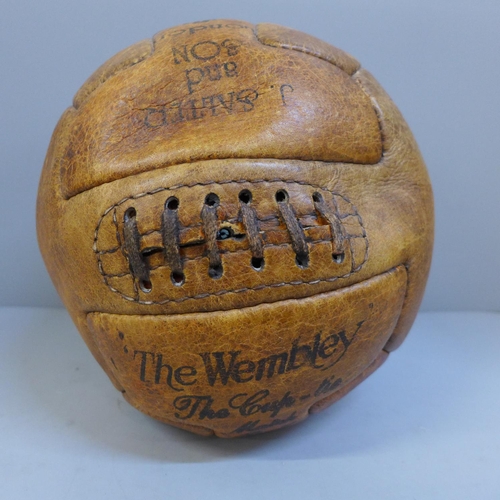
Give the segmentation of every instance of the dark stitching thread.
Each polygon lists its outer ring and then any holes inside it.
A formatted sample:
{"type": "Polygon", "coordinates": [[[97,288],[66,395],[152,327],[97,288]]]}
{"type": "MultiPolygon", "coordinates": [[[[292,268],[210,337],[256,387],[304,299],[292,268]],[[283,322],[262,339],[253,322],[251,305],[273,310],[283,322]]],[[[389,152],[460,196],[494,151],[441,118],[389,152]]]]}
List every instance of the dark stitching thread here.
{"type": "Polygon", "coordinates": [[[148,286],[150,282],[149,269],[140,250],[140,235],[137,224],[136,215],[136,210],[131,207],[126,210],[124,214],[123,226],[124,240],[124,248],[132,276],[141,283],[141,288],[145,291],[150,291],[150,286],[148,286]]]}
{"type": "MultiPolygon", "coordinates": [[[[170,187],[162,187],[149,191],[125,197],[104,211],[95,229],[93,248],[98,260],[98,267],[103,278],[103,281],[110,290],[118,294],[126,300],[143,305],[160,305],[171,302],[179,303],[193,299],[201,299],[213,296],[221,296],[230,293],[242,293],[248,291],[256,291],[268,288],[278,288],[283,286],[314,285],[323,282],[333,282],[339,279],[344,279],[359,271],[368,259],[369,251],[369,241],[367,237],[362,218],[358,212],[356,206],[345,196],[330,190],[325,187],[300,181],[295,181],[275,178],[273,179],[258,179],[253,181],[244,179],[220,181],[221,182],[211,181],[203,183],[181,184],[170,187]],[[299,280],[295,281],[261,285],[250,288],[249,287],[232,290],[223,290],[211,294],[207,293],[184,297],[177,299],[167,299],[160,301],[143,301],[139,300],[139,292],[136,285],[135,280],[133,280],[137,299],[127,296],[109,284],[103,270],[101,258],[101,253],[97,250],[99,229],[105,216],[115,209],[114,221],[117,226],[116,215],[116,208],[129,200],[133,200],[162,192],[175,190],[186,187],[233,184],[242,184],[247,183],[251,184],[274,183],[296,184],[323,190],[332,194],[334,201],[336,196],[338,196],[348,203],[357,212],[353,216],[357,218],[363,232],[361,237],[366,241],[365,250],[365,254],[362,263],[353,268],[355,262],[352,258],[351,272],[341,276],[313,280],[308,282],[299,280]]],[[[349,244],[353,257],[352,240],[349,236],[349,244]]]]}
{"type": "Polygon", "coordinates": [[[283,190],[279,190],[276,194],[276,199],[280,216],[285,224],[291,240],[291,246],[296,255],[296,262],[299,267],[304,268],[308,267],[309,255],[309,251],[304,231],[298,220],[294,210],[289,201],[287,192],[283,190]]]}

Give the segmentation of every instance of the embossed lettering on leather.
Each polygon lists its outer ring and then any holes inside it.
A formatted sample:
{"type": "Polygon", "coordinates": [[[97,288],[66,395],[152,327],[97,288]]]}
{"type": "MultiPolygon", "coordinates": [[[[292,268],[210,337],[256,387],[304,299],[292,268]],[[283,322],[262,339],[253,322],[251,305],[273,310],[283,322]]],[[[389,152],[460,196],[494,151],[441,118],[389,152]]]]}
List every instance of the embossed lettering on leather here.
{"type": "Polygon", "coordinates": [[[396,107],[374,79],[352,56],[314,37],[280,26],[219,20],[174,27],[122,51],[99,68],[80,89],[55,129],[41,177],[37,209],[37,230],[42,255],[56,287],[89,348],[117,388],[132,405],[159,420],[200,434],[230,437],[272,430],[298,422],[342,397],[376,369],[404,339],[419,307],[430,265],[433,236],[432,194],[425,166],[408,127],[396,107]]]}

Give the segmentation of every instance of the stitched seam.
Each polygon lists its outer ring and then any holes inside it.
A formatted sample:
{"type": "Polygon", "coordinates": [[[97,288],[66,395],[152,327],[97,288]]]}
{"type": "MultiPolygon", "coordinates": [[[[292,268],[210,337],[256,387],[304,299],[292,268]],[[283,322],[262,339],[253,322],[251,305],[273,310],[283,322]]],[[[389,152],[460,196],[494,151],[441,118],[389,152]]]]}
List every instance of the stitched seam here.
{"type": "Polygon", "coordinates": [[[382,120],[381,109],[379,104],[377,100],[370,94],[357,76],[361,70],[360,67],[351,77],[358,85],[363,92],[369,99],[377,119],[380,134],[380,138],[382,147],[381,156],[377,164],[381,164],[384,160],[386,153],[386,146],[385,133],[382,120]]]}
{"type": "MultiPolygon", "coordinates": [[[[381,158],[374,163],[362,163],[350,162],[346,160],[342,161],[335,161],[316,159],[312,158],[308,159],[285,157],[278,158],[269,156],[263,157],[240,157],[236,156],[234,157],[199,158],[192,161],[182,161],[179,163],[166,163],[161,167],[158,168],[153,166],[153,170],[144,170],[131,173],[115,179],[110,179],[100,184],[92,185],[70,195],[63,193],[64,200],[67,201],[86,192],[90,191],[96,188],[107,184],[139,175],[154,172],[166,168],[176,167],[182,165],[189,165],[197,163],[232,160],[243,161],[266,161],[268,160],[284,162],[290,161],[301,162],[305,164],[318,163],[332,166],[341,165],[346,165],[354,167],[372,167],[381,165],[381,158]]],[[[61,185],[64,183],[61,179],[61,185]]]]}
{"type": "MultiPolygon", "coordinates": [[[[317,58],[331,64],[343,72],[355,81],[355,82],[369,99],[377,119],[379,128],[382,147],[381,155],[378,161],[374,163],[360,163],[345,161],[332,161],[316,159],[301,160],[294,158],[294,160],[308,162],[312,161],[317,162],[331,164],[343,164],[357,166],[374,166],[382,164],[386,153],[384,127],[383,129],[382,118],[380,112],[380,107],[377,101],[366,89],[357,77],[362,68],[361,66],[351,75],[330,61],[314,54],[287,47],[277,47],[263,43],[258,37],[256,32],[257,26],[252,30],[257,41],[264,46],[274,48],[281,48],[285,50],[294,50],[317,58]]],[[[137,172],[118,179],[110,180],[96,186],[91,186],[69,196],[65,193],[63,193],[64,200],[68,200],[83,193],[101,185],[142,173],[144,172],[137,172]]],[[[134,65],[141,62],[151,56],[156,51],[156,45],[154,37],[151,40],[152,52],[143,59],[130,65],[134,65]]],[[[195,161],[205,161],[232,159],[234,158],[203,158],[195,161]]],[[[288,158],[277,158],[268,157],[264,158],[246,158],[248,159],[258,159],[263,160],[267,159],[278,160],[285,160],[288,158]]],[[[192,162],[182,162],[169,165],[165,165],[165,168],[192,162]]],[[[59,171],[61,186],[63,185],[62,176],[62,169],[60,166],[59,171]]],[[[79,109],[72,106],[73,109],[79,109]]],[[[101,82],[98,87],[103,83],[105,82],[101,82]]]]}
{"type": "MultiPolygon", "coordinates": [[[[262,304],[273,304],[306,299],[323,294],[337,291],[344,292],[352,287],[359,287],[376,278],[382,277],[401,268],[405,264],[398,264],[383,271],[365,278],[360,281],[350,284],[345,287],[340,289],[321,291],[313,295],[309,295],[298,297],[279,298],[275,300],[247,305],[241,307],[224,309],[212,309],[204,311],[192,311],[172,313],[179,316],[200,313],[208,313],[206,314],[232,311],[237,309],[240,310],[251,309],[257,307],[262,304]]],[[[155,317],[163,316],[165,313],[149,313],[145,314],[139,313],[111,312],[102,310],[89,310],[84,312],[86,316],[91,315],[128,316],[144,317],[148,316],[155,317]]]]}
{"type": "Polygon", "coordinates": [[[379,129],[382,148],[380,159],[375,163],[369,165],[375,165],[380,164],[383,160],[386,152],[385,148],[384,131],[382,124],[382,121],[380,113],[380,107],[376,99],[369,93],[361,82],[356,77],[362,69],[361,64],[351,75],[342,68],[338,66],[331,61],[325,58],[306,50],[302,50],[292,47],[287,47],[280,45],[275,46],[264,42],[258,37],[257,30],[258,26],[255,26],[252,31],[256,39],[261,45],[274,48],[296,51],[297,52],[306,54],[329,63],[337,68],[350,77],[360,87],[363,92],[369,99],[377,119],[379,129]]]}
{"type": "MultiPolygon", "coordinates": [[[[262,45],[268,47],[287,50],[290,50],[308,55],[316,58],[326,62],[337,68],[350,77],[353,76],[336,64],[322,56],[315,54],[304,47],[304,50],[290,46],[280,45],[280,42],[276,41],[277,45],[273,45],[265,42],[259,38],[257,31],[259,25],[256,25],[252,31],[257,41],[262,45]]],[[[361,67],[358,61],[358,67],[353,74],[355,74],[361,67]]]]}
{"type": "MultiPolygon", "coordinates": [[[[277,288],[285,286],[314,285],[323,282],[333,282],[339,279],[344,279],[359,271],[368,259],[369,253],[369,241],[364,227],[363,220],[354,204],[345,196],[319,185],[298,181],[273,178],[275,179],[266,179],[248,180],[244,179],[220,181],[221,182],[211,181],[203,183],[182,184],[169,187],[162,187],[138,194],[125,197],[104,211],[96,227],[94,235],[93,251],[97,255],[98,267],[104,282],[109,289],[126,300],[143,305],[160,305],[168,303],[180,303],[187,300],[202,299],[213,296],[220,296],[232,293],[241,293],[249,291],[256,291],[268,288],[277,288]],[[114,210],[114,221],[116,225],[116,208],[129,200],[138,199],[148,195],[156,194],[160,192],[171,191],[186,187],[248,183],[253,184],[272,183],[274,182],[303,185],[326,191],[335,196],[339,196],[351,206],[355,213],[363,232],[362,237],[365,242],[365,252],[363,260],[359,265],[355,266],[355,259],[352,258],[351,271],[345,275],[327,278],[322,278],[310,281],[298,280],[271,284],[267,284],[230,290],[222,290],[212,293],[206,293],[174,299],[166,299],[159,301],[139,301],[139,294],[135,280],[133,280],[137,298],[129,297],[108,283],[107,276],[104,272],[100,253],[97,249],[100,227],[105,216],[114,210]]],[[[354,256],[351,237],[349,243],[352,256],[354,256]]]]}
{"type": "MultiPolygon", "coordinates": [[[[89,99],[92,94],[111,78],[123,71],[142,62],[147,59],[153,55],[156,49],[154,39],[150,38],[149,40],[151,49],[149,54],[145,54],[141,56],[130,60],[128,64],[123,66],[115,72],[109,75],[105,78],[100,80],[98,84],[88,93],[78,105],[72,104],[72,109],[79,110],[82,105],[89,99]]],[[[75,95],[76,96],[85,85],[86,81],[79,89],[75,95]]],[[[131,47],[140,43],[148,39],[143,40],[131,45],[131,47]]]]}
{"type": "MultiPolygon", "coordinates": [[[[383,350],[389,354],[393,350],[386,350],[387,346],[393,343],[395,337],[395,333],[403,316],[407,316],[404,313],[405,307],[408,301],[408,296],[410,288],[410,263],[409,262],[402,264],[404,266],[406,273],[406,285],[405,296],[404,296],[399,316],[397,320],[393,330],[391,334],[383,348],[383,350]]],[[[401,335],[401,333],[398,334],[401,335]]]]}

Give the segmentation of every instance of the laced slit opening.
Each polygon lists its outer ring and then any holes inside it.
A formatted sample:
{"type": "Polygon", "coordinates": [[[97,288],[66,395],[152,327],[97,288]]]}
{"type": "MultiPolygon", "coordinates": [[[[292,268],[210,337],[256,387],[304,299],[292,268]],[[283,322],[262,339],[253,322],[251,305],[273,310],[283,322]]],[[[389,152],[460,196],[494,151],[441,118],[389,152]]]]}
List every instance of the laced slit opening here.
{"type": "MultiPolygon", "coordinates": [[[[186,280],[180,251],[181,249],[180,236],[182,227],[179,218],[179,199],[175,196],[171,196],[164,202],[160,230],[163,247],[149,247],[141,251],[141,235],[138,228],[136,208],[132,207],[127,208],[123,217],[123,233],[124,237],[123,250],[128,260],[130,271],[136,284],[136,291],[141,290],[146,293],[151,292],[153,287],[150,277],[150,271],[148,258],[155,253],[162,252],[167,266],[171,269],[170,278],[173,286],[182,286],[186,280]]],[[[204,241],[200,241],[196,244],[205,243],[209,266],[208,275],[213,279],[220,279],[224,272],[218,240],[247,237],[251,254],[250,265],[256,271],[261,271],[265,266],[264,251],[264,242],[260,229],[260,223],[251,191],[244,189],[238,193],[239,207],[239,218],[246,234],[235,234],[234,229],[226,225],[219,229],[218,211],[220,204],[219,196],[212,192],[206,195],[201,213],[202,230],[204,234],[204,241]]],[[[298,267],[304,269],[309,266],[309,248],[304,230],[292,205],[288,192],[284,189],[279,189],[274,196],[279,215],[287,230],[295,256],[295,262],[298,267]]],[[[348,238],[340,218],[336,204],[326,201],[322,193],[317,191],[312,194],[312,199],[316,212],[327,221],[330,229],[333,261],[340,265],[345,261],[345,249],[348,238]]]]}

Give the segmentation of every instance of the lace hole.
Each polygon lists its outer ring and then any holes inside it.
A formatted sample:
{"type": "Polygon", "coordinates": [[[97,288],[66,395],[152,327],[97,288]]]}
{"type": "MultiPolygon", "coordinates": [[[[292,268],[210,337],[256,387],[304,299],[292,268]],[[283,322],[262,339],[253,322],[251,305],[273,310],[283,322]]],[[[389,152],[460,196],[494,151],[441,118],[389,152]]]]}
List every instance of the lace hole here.
{"type": "Polygon", "coordinates": [[[152,289],[152,285],[151,281],[147,280],[141,280],[139,284],[140,287],[142,291],[146,293],[150,293],[152,289]]]}
{"type": "Polygon", "coordinates": [[[251,265],[253,269],[257,271],[261,271],[263,269],[264,265],[264,259],[262,258],[252,257],[251,261],[251,265]]]}
{"type": "Polygon", "coordinates": [[[223,271],[222,265],[218,265],[216,266],[210,267],[208,272],[209,276],[213,279],[218,279],[222,277],[223,271]]]}
{"type": "Polygon", "coordinates": [[[343,251],[342,253],[336,254],[332,254],[332,258],[335,263],[338,264],[342,264],[345,258],[345,255],[343,251]]]}
{"type": "Polygon", "coordinates": [[[249,190],[245,189],[240,192],[238,197],[241,202],[245,204],[250,204],[250,203],[252,200],[252,194],[249,190]]]}
{"type": "Polygon", "coordinates": [[[284,190],[280,190],[276,192],[275,197],[276,201],[279,203],[287,202],[289,197],[287,191],[284,190]]]}
{"type": "Polygon", "coordinates": [[[219,197],[214,193],[209,193],[206,197],[205,199],[205,203],[206,205],[211,207],[215,207],[219,205],[220,201],[219,197]]]}
{"type": "Polygon", "coordinates": [[[180,272],[172,272],[171,275],[171,279],[172,283],[176,286],[181,286],[183,285],[185,281],[185,277],[184,273],[180,272]]]}
{"type": "Polygon", "coordinates": [[[323,196],[318,192],[314,192],[312,196],[314,202],[319,203],[323,201],[323,196]]]}
{"type": "Polygon", "coordinates": [[[309,263],[309,256],[304,254],[305,255],[297,255],[295,261],[297,266],[300,268],[304,269],[308,267],[309,263]]]}
{"type": "Polygon", "coordinates": [[[179,205],[179,201],[178,198],[174,197],[169,197],[171,198],[168,198],[165,204],[165,207],[170,210],[174,211],[178,209],[179,205]]]}
{"type": "Polygon", "coordinates": [[[136,210],[134,207],[130,207],[125,211],[124,216],[124,221],[127,221],[131,219],[136,217],[136,210]]]}

